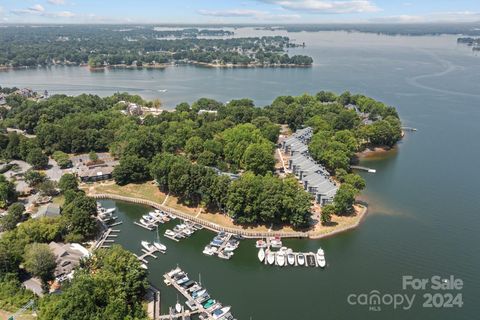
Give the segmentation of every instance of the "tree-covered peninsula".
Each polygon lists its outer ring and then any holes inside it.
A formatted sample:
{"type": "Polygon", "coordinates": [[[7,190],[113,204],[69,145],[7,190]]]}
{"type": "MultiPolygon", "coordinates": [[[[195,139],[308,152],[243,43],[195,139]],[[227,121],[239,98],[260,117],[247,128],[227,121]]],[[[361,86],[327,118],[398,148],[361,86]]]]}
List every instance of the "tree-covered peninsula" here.
{"type": "Polygon", "coordinates": [[[233,32],[224,30],[194,29],[163,30],[150,26],[117,26],[113,25],[89,26],[68,25],[62,26],[26,26],[5,26],[0,34],[0,67],[31,67],[55,65],[88,65],[93,68],[111,66],[156,67],[171,63],[186,63],[220,67],[231,66],[310,66],[313,61],[311,57],[300,55],[288,56],[286,49],[297,46],[287,37],[275,36],[263,37],[231,38],[233,32]]]}

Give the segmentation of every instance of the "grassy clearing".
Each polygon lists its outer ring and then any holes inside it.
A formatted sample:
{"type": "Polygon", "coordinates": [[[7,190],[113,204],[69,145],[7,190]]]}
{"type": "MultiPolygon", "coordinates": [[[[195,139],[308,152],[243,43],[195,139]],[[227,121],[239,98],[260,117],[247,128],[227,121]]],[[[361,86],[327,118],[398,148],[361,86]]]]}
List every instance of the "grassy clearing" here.
{"type": "Polygon", "coordinates": [[[133,197],[153,201],[161,204],[164,200],[166,198],[166,194],[160,191],[156,185],[152,182],[148,182],[141,184],[128,184],[124,186],[120,186],[116,184],[109,182],[111,183],[97,183],[89,185],[82,186],[84,190],[88,193],[106,193],[115,194],[128,197],[133,197]]]}

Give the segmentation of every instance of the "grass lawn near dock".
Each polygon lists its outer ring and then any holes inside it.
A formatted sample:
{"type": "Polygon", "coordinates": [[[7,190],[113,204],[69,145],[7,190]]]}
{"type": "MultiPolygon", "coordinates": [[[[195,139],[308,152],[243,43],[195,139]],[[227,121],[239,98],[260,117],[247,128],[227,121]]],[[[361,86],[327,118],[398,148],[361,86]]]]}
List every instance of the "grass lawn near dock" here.
{"type": "MultiPolygon", "coordinates": [[[[87,184],[82,184],[80,188],[84,190],[89,194],[109,194],[152,201],[182,212],[189,215],[224,227],[233,228],[244,231],[255,232],[267,232],[271,231],[288,233],[295,232],[300,232],[288,226],[274,226],[256,225],[244,226],[235,224],[233,220],[227,216],[222,214],[205,211],[203,207],[189,207],[181,204],[176,197],[161,192],[153,181],[148,182],[141,184],[129,184],[124,186],[120,186],[110,181],[87,184]]],[[[341,232],[355,228],[360,224],[367,211],[366,207],[359,205],[355,205],[355,214],[350,216],[342,216],[332,215],[331,223],[326,226],[316,223],[315,227],[311,229],[301,231],[308,233],[308,237],[317,239],[330,236],[341,232]]],[[[313,216],[314,221],[319,219],[319,213],[317,209],[313,216]]]]}

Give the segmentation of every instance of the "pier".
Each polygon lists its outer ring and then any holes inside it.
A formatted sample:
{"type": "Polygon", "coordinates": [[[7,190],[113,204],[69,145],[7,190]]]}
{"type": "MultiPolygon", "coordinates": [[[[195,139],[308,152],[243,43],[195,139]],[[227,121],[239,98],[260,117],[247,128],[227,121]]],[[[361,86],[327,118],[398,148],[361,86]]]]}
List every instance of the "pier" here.
{"type": "Polygon", "coordinates": [[[418,130],[416,128],[408,127],[401,127],[401,130],[406,131],[412,131],[414,132],[418,130]]]}
{"type": "Polygon", "coordinates": [[[364,171],[371,173],[376,173],[376,169],[369,168],[367,167],[352,165],[351,168],[354,169],[364,171]]]}
{"type": "Polygon", "coordinates": [[[144,259],[147,257],[151,257],[155,259],[159,258],[153,253],[159,252],[163,254],[165,254],[165,252],[158,249],[153,246],[152,247],[150,250],[147,250],[143,248],[140,250],[144,253],[143,254],[139,256],[135,254],[134,254],[137,258],[137,259],[146,264],[147,262],[148,264],[148,260],[144,259]]]}
{"type": "MultiPolygon", "coordinates": [[[[207,319],[211,319],[222,318],[227,315],[231,315],[228,309],[221,316],[213,317],[213,312],[223,307],[217,300],[218,305],[220,306],[216,309],[211,309],[209,310],[205,309],[198,297],[194,298],[187,289],[178,284],[174,277],[178,273],[183,271],[177,267],[178,268],[164,274],[165,283],[174,287],[179,293],[185,297],[189,304],[195,306],[192,308],[191,306],[189,307],[194,310],[188,313],[188,314],[192,314],[199,313],[206,315],[207,319]],[[170,274],[175,270],[179,271],[171,276],[170,274]]],[[[182,310],[182,312],[178,314],[174,315],[169,315],[161,316],[160,320],[161,319],[177,319],[187,315],[185,311],[182,310]],[[173,316],[175,318],[168,318],[173,316]]],[[[204,299],[213,299],[206,293],[207,297],[204,299]]],[[[205,289],[200,286],[200,290],[205,289]]],[[[195,283],[199,286],[201,284],[195,283]]],[[[230,309],[230,307],[227,308],[230,309]]]]}

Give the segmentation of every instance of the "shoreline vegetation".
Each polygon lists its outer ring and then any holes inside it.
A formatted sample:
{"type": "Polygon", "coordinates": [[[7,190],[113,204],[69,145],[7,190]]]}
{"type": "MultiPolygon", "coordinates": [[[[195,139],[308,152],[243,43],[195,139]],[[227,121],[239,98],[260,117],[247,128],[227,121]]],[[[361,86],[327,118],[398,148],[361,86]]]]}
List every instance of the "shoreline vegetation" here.
{"type": "Polygon", "coordinates": [[[335,216],[328,225],[317,224],[312,228],[305,230],[294,230],[288,226],[279,226],[271,228],[260,225],[240,225],[233,223],[232,219],[218,213],[205,211],[203,207],[188,207],[179,203],[178,198],[160,192],[153,182],[147,182],[141,185],[131,184],[123,186],[119,186],[108,182],[89,184],[80,186],[88,195],[98,199],[108,199],[133,203],[153,207],[175,213],[180,212],[181,217],[191,219],[213,231],[226,231],[232,233],[239,234],[251,238],[264,238],[269,236],[294,237],[303,237],[311,239],[320,239],[332,236],[357,228],[365,218],[368,212],[368,207],[359,203],[355,204],[354,213],[349,216],[335,216]]]}
{"type": "Polygon", "coordinates": [[[288,48],[305,47],[304,43],[296,44],[287,37],[281,36],[246,37],[239,38],[233,37],[233,32],[224,30],[202,30],[194,28],[173,30],[159,30],[153,26],[145,26],[145,28],[133,28],[121,29],[117,26],[84,26],[68,25],[61,28],[23,26],[22,28],[15,26],[6,26],[0,34],[0,67],[4,70],[10,68],[61,65],[87,65],[94,70],[105,67],[140,67],[161,68],[165,65],[185,63],[218,68],[245,67],[302,67],[312,65],[313,60],[310,56],[288,54],[288,48]],[[14,37],[16,41],[8,41],[14,37]],[[211,36],[205,38],[206,34],[211,36]]]}

